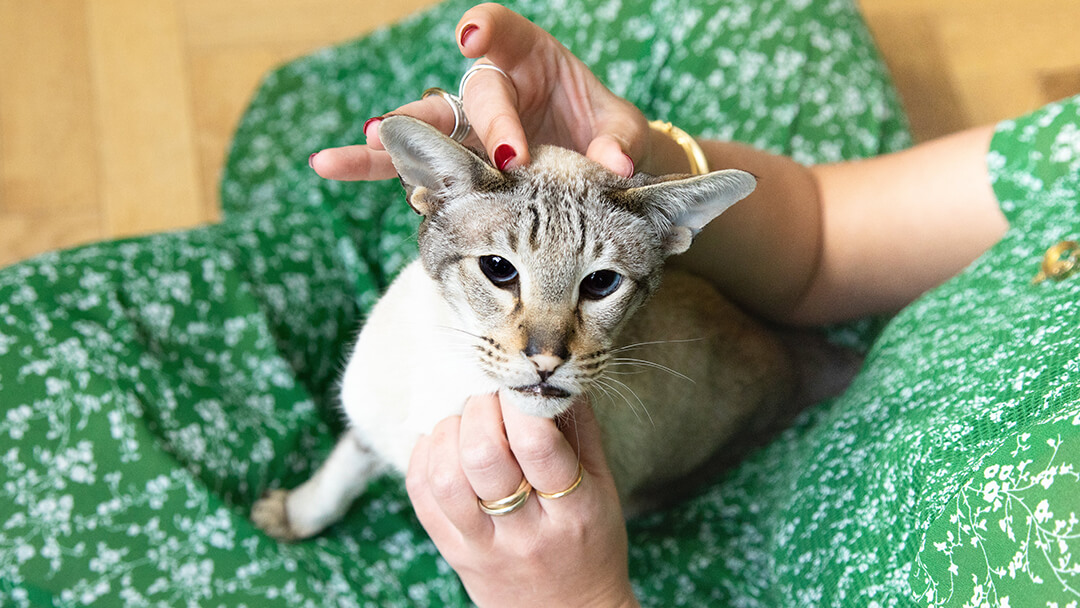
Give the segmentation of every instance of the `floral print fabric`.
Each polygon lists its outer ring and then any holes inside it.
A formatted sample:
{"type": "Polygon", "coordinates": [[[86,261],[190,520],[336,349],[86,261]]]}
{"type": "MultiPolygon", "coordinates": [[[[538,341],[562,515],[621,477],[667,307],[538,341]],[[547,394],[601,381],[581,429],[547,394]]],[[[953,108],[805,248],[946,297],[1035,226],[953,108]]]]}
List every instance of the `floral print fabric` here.
{"type": "MultiPolygon", "coordinates": [[[[268,75],[238,130],[222,183],[223,225],[48,254],[0,271],[0,606],[395,606],[468,604],[460,584],[415,521],[399,479],[377,481],[342,522],[314,540],[282,544],[253,529],[246,516],[251,504],[267,487],[296,485],[317,466],[341,429],[334,387],[349,341],[382,287],[415,253],[415,220],[396,183],[358,184],[322,181],[305,166],[308,153],[362,140],[362,121],[415,98],[428,86],[452,87],[467,66],[453,44],[453,25],[471,3],[454,0],[385,31],[296,61],[268,75]]],[[[1002,127],[990,156],[996,188],[1013,226],[1005,240],[960,276],[921,299],[885,327],[854,387],[843,397],[809,411],[795,426],[706,492],[673,511],[631,523],[631,566],[635,587],[644,605],[800,606],[805,605],[1005,604],[1035,597],[1069,604],[1073,565],[1077,394],[1076,307],[1079,278],[1031,287],[1041,250],[1077,232],[1076,101],[1002,127]]],[[[850,1],[642,0],[523,0],[507,3],[553,33],[590,64],[618,94],[692,132],[744,141],[811,162],[870,156],[909,144],[898,105],[858,15],[850,1]]],[[[836,329],[845,340],[869,344],[875,323],[836,329]]]]}

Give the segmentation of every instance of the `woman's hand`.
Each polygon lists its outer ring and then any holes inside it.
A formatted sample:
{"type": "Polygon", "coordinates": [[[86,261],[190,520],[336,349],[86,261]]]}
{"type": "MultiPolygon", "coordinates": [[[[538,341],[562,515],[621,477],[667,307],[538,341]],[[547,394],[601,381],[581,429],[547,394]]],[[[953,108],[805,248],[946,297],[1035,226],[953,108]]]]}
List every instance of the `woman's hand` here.
{"type": "MultiPolygon", "coordinates": [[[[496,4],[482,4],[466,12],[455,29],[462,55],[499,66],[507,76],[492,70],[480,70],[469,81],[464,96],[465,110],[473,129],[472,142],[482,144],[496,166],[504,170],[529,163],[528,142],[554,144],[580,151],[618,174],[629,177],[648,153],[647,120],[635,106],[611,93],[582,62],[552,36],[517,13],[496,4]]],[[[322,177],[343,180],[373,180],[393,178],[396,173],[378,138],[378,117],[364,125],[368,144],[326,149],[312,156],[309,162],[322,177]]],[[[436,95],[399,107],[390,114],[406,114],[428,122],[449,135],[455,121],[448,102],[436,95]]]]}
{"type": "Polygon", "coordinates": [[[552,420],[524,415],[512,406],[503,407],[495,395],[470,399],[461,417],[449,417],[416,444],[407,476],[407,488],[418,517],[448,563],[458,572],[472,600],[481,606],[636,606],[627,573],[627,536],[617,493],[603,454],[598,426],[588,404],[574,405],[561,431],[552,420]],[[538,492],[557,493],[571,486],[577,477],[579,461],[584,472],[581,484],[563,497],[547,499],[533,494],[522,507],[504,515],[492,516],[481,511],[477,499],[492,501],[512,495],[524,477],[538,492]]]}

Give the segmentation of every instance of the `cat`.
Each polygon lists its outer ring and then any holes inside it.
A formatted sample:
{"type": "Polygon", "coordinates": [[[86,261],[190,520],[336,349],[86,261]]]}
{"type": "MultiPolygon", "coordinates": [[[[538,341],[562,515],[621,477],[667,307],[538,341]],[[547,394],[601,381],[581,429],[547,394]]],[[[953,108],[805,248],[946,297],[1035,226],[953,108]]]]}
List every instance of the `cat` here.
{"type": "Polygon", "coordinates": [[[390,471],[405,472],[415,441],[443,418],[460,413],[467,396],[490,393],[531,415],[554,417],[566,411],[576,399],[588,395],[602,430],[604,448],[628,517],[657,505],[663,488],[694,475],[737,437],[768,426],[790,409],[798,377],[790,356],[776,336],[726,300],[705,281],[682,272],[669,272],[660,284],[667,257],[684,252],[704,225],[754,190],[757,180],[747,172],[731,169],[698,176],[620,177],[574,151],[552,146],[535,146],[530,165],[502,173],[481,156],[419,120],[397,115],[383,119],[379,133],[404,186],[410,207],[424,217],[418,230],[420,257],[405,268],[373,309],[350,355],[341,384],[341,401],[350,426],[316,474],[293,491],[272,490],[252,507],[253,522],[272,536],[290,541],[312,536],[340,518],[372,478],[390,471]]]}

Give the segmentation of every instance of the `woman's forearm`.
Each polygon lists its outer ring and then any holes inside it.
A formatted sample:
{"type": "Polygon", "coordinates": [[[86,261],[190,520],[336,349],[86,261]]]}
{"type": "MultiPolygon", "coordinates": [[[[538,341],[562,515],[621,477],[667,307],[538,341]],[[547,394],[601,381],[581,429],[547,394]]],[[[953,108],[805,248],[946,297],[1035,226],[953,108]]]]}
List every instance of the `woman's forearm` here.
{"type": "MultiPolygon", "coordinates": [[[[821,216],[815,179],[809,169],[786,157],[771,154],[740,144],[701,140],[701,145],[713,170],[735,168],[750,172],[759,180],[755,191],[708,225],[696,238],[693,246],[685,254],[672,259],[672,263],[711,280],[720,290],[752,312],[766,317],[785,320],[801,300],[817,270],[821,248],[821,216]]],[[[686,172],[689,167],[685,152],[666,135],[652,131],[650,135],[650,165],[643,170],[657,174],[686,172]]]]}
{"type": "MultiPolygon", "coordinates": [[[[751,172],[759,179],[756,191],[705,228],[689,251],[675,262],[713,281],[724,293],[756,314],[790,324],[815,324],[835,322],[871,314],[895,311],[964,268],[1003,235],[1007,226],[990,186],[985,161],[993,128],[983,127],[929,142],[904,151],[867,160],[809,167],[739,144],[701,141],[712,169],[737,168],[751,172]]],[[[654,163],[653,170],[686,171],[685,154],[654,136],[653,154],[664,163],[654,163]]]]}

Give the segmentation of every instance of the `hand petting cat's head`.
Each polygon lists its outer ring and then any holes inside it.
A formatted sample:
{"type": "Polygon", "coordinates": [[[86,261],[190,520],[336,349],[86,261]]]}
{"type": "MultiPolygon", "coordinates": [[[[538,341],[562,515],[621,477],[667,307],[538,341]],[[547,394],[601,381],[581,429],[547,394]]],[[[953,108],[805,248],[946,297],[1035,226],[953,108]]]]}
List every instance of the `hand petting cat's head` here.
{"type": "Polygon", "coordinates": [[[456,315],[462,335],[469,335],[470,354],[478,367],[500,387],[500,396],[529,414],[552,417],[564,411],[596,383],[601,383],[617,336],[624,323],[658,287],[665,258],[685,251],[704,225],[753,190],[756,182],[750,174],[735,170],[719,171],[702,176],[655,178],[640,174],[627,180],[575,152],[551,146],[535,147],[530,165],[502,174],[483,158],[421,121],[396,115],[380,124],[380,137],[394,163],[413,209],[425,217],[419,229],[420,255],[425,268],[456,315]]]}

